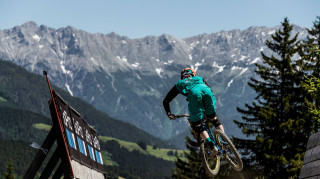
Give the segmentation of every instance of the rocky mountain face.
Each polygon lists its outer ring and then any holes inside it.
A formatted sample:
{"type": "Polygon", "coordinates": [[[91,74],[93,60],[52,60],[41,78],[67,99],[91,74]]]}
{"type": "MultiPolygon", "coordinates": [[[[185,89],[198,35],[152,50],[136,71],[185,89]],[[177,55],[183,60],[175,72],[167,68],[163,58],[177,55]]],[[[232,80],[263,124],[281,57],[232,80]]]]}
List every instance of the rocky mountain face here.
{"type": "MultiPolygon", "coordinates": [[[[133,39],[113,33],[107,34],[92,34],[70,27],[55,29],[43,25],[39,26],[33,22],[28,22],[20,26],[5,30],[0,30],[0,59],[11,61],[25,68],[29,71],[39,74],[46,70],[52,83],[66,90],[72,95],[83,99],[110,116],[132,124],[158,137],[165,139],[178,135],[189,127],[186,119],[171,121],[166,117],[162,104],[163,99],[167,93],[179,79],[181,69],[188,67],[194,68],[199,76],[203,76],[213,89],[217,102],[217,113],[225,127],[227,133],[231,135],[240,135],[240,130],[234,125],[233,120],[238,120],[242,117],[236,112],[236,107],[243,107],[245,103],[251,102],[256,96],[246,83],[254,76],[255,63],[261,63],[261,51],[267,54],[272,54],[264,44],[279,27],[272,28],[262,27],[251,27],[243,31],[239,30],[225,31],[209,34],[203,34],[184,39],[180,39],[165,34],[158,37],[150,36],[139,39],[133,39]]],[[[187,112],[187,104],[184,97],[180,95],[171,104],[172,112],[176,114],[183,114],[187,112]]],[[[294,34],[298,32],[301,39],[305,38],[307,34],[304,28],[294,26],[294,34]]]]}

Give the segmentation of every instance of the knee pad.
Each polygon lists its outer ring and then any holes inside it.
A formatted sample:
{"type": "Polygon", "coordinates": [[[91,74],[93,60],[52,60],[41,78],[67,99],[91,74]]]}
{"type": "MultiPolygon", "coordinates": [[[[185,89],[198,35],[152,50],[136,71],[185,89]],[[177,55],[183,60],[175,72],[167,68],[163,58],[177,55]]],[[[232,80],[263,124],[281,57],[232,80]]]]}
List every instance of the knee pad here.
{"type": "Polygon", "coordinates": [[[218,118],[212,121],[209,121],[216,127],[217,127],[221,125],[221,123],[218,118]]]}
{"type": "Polygon", "coordinates": [[[219,127],[217,126],[221,125],[221,123],[218,118],[216,114],[215,113],[211,115],[209,115],[207,116],[210,122],[216,127],[219,127]]]}
{"type": "Polygon", "coordinates": [[[191,126],[194,131],[199,135],[205,130],[203,124],[202,126],[202,122],[201,121],[197,121],[195,122],[191,122],[191,126]]]}

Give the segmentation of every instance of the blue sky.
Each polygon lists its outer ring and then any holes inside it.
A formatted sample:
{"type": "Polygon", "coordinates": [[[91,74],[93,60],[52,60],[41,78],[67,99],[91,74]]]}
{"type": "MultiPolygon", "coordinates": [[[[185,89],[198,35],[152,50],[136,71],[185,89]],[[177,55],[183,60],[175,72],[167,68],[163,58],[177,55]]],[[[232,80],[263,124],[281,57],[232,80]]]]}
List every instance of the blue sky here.
{"type": "Polygon", "coordinates": [[[299,25],[304,27],[311,28],[317,16],[320,16],[320,0],[213,0],[0,0],[0,30],[9,29],[22,24],[28,21],[33,21],[40,25],[45,25],[56,29],[71,26],[92,33],[99,33],[106,34],[114,32],[122,36],[126,36],[130,38],[140,38],[151,35],[156,36],[167,34],[175,36],[179,38],[184,38],[206,33],[214,33],[223,30],[229,30],[238,29],[243,30],[252,26],[260,26],[275,27],[283,22],[284,17],[288,17],[290,23],[299,25]]]}

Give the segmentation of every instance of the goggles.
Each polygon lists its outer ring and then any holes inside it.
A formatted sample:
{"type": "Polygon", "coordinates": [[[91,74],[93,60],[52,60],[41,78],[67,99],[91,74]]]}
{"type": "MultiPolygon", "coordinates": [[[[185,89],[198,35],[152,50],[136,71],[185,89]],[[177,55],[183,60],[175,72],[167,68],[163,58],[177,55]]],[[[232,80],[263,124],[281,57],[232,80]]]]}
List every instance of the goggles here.
{"type": "Polygon", "coordinates": [[[191,70],[188,70],[184,71],[182,75],[183,77],[187,75],[194,76],[193,72],[191,70]]]}

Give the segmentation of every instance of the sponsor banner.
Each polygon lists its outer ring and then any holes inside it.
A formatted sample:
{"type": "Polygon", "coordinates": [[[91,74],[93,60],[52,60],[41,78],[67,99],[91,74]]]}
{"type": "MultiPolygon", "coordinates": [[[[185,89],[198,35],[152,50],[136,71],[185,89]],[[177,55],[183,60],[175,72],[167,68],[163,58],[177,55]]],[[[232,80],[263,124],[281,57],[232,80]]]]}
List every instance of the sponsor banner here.
{"type": "Polygon", "coordinates": [[[104,172],[103,161],[102,159],[100,145],[96,131],[85,121],[83,119],[77,111],[76,111],[69,105],[55,92],[57,106],[58,108],[58,112],[62,121],[66,140],[68,147],[71,159],[72,159],[90,168],[92,168],[98,171],[104,172]]]}
{"type": "MultiPolygon", "coordinates": [[[[94,159],[97,165],[97,167],[99,170],[103,170],[104,169],[103,166],[103,160],[102,160],[100,144],[98,138],[98,136],[96,132],[93,128],[90,128],[88,132],[91,134],[92,144],[90,147],[91,147],[95,158],[94,159]]],[[[89,144],[88,145],[89,147],[89,144]]]]}
{"type": "Polygon", "coordinates": [[[76,139],[76,134],[75,136],[74,126],[72,120],[70,116],[71,116],[69,108],[69,105],[61,98],[57,95],[56,96],[56,102],[58,110],[59,116],[63,125],[65,137],[68,148],[70,155],[71,158],[79,158],[79,151],[78,153],[79,148],[76,139]]]}

